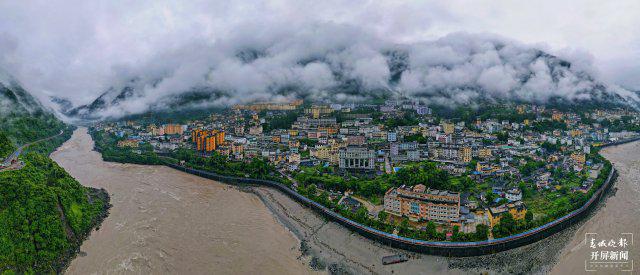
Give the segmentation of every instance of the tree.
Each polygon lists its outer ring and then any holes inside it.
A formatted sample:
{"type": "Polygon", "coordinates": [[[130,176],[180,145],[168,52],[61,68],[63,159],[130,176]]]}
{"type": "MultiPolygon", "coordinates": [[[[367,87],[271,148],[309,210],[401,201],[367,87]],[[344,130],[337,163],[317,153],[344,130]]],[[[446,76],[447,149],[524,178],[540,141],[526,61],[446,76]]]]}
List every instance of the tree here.
{"type": "Polygon", "coordinates": [[[436,225],[433,221],[429,221],[426,226],[426,232],[428,236],[432,238],[436,235],[437,231],[436,229],[436,225]]]}
{"type": "Polygon", "coordinates": [[[489,228],[487,225],[483,224],[478,224],[476,227],[476,231],[474,234],[475,239],[478,240],[484,240],[488,239],[489,228]]]}
{"type": "Polygon", "coordinates": [[[527,211],[525,215],[525,220],[528,224],[529,223],[533,221],[533,212],[531,211],[527,211]]]}
{"type": "Polygon", "coordinates": [[[491,190],[488,190],[485,194],[485,198],[486,198],[488,203],[491,204],[494,202],[497,197],[496,193],[495,195],[491,190]]]}
{"type": "Polygon", "coordinates": [[[356,211],[355,216],[356,221],[361,222],[359,223],[364,223],[367,221],[368,217],[368,212],[366,208],[365,207],[361,207],[356,211]]]}
{"type": "Polygon", "coordinates": [[[315,197],[317,192],[317,188],[315,184],[312,184],[307,187],[307,192],[308,196],[313,198],[314,197],[315,197]]]}
{"type": "Polygon", "coordinates": [[[378,220],[381,222],[386,222],[388,218],[388,213],[384,211],[382,211],[378,213],[378,220]]]}
{"type": "Polygon", "coordinates": [[[406,234],[409,230],[409,221],[407,217],[403,217],[401,222],[399,226],[399,232],[402,234],[406,234]]]}
{"type": "Polygon", "coordinates": [[[506,143],[508,140],[509,136],[508,132],[500,132],[496,134],[498,141],[503,142],[501,143],[506,143]]]}

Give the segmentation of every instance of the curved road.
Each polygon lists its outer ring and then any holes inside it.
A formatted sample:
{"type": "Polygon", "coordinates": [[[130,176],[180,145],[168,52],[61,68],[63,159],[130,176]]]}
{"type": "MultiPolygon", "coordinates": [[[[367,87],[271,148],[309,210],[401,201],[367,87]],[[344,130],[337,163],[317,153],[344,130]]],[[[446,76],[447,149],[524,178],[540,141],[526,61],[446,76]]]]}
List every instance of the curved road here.
{"type": "Polygon", "coordinates": [[[62,129],[59,134],[55,135],[45,138],[28,143],[21,146],[8,157],[6,158],[2,164],[2,168],[0,168],[0,172],[6,170],[12,166],[13,161],[18,159],[18,158],[22,153],[24,149],[34,144],[51,139],[58,136],[62,135],[64,132],[62,129]]]}

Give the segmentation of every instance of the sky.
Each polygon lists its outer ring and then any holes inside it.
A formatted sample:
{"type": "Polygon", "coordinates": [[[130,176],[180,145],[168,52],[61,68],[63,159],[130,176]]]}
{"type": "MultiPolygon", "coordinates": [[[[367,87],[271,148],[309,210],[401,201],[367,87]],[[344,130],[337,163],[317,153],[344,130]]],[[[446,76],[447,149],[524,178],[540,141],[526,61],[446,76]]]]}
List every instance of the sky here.
{"type": "MultiPolygon", "coordinates": [[[[55,96],[67,98],[76,105],[88,103],[114,84],[147,71],[166,71],[166,63],[175,65],[170,74],[183,74],[182,82],[190,80],[188,75],[201,71],[212,63],[223,62],[216,54],[232,44],[260,43],[277,38],[283,40],[292,35],[304,40],[320,32],[314,45],[322,44],[334,34],[345,36],[332,42],[357,37],[358,43],[395,44],[413,44],[437,40],[453,33],[463,33],[502,37],[519,44],[539,48],[577,63],[583,62],[589,73],[609,83],[640,91],[640,1],[512,1],[490,0],[462,1],[386,1],[335,0],[319,1],[292,0],[258,1],[113,1],[18,1],[0,0],[0,67],[9,72],[42,100],[55,96]]],[[[323,79],[304,77],[322,73],[323,68],[317,66],[295,74],[296,78],[323,83],[323,79]]],[[[354,72],[361,68],[367,76],[385,73],[371,71],[377,61],[373,59],[364,62],[356,61],[354,72]]],[[[165,88],[180,89],[181,85],[174,83],[165,88]]],[[[235,83],[225,77],[217,81],[235,83]]]]}

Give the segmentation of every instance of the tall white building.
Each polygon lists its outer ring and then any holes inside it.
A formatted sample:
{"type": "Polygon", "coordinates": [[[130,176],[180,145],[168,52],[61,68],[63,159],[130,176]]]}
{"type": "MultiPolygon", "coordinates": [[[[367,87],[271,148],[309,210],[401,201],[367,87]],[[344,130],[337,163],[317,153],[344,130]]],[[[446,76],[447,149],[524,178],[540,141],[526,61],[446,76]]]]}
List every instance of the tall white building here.
{"type": "Polygon", "coordinates": [[[375,151],[362,147],[350,147],[352,146],[346,148],[339,151],[339,168],[346,169],[364,169],[371,170],[375,168],[375,151]]]}

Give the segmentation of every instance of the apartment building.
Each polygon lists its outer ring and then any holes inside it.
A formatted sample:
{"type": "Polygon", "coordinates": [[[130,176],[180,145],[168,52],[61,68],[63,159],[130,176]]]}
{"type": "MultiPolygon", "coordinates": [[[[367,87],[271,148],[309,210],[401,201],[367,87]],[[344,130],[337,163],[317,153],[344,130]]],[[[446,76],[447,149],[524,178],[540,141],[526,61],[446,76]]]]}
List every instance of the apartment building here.
{"type": "Polygon", "coordinates": [[[406,186],[391,189],[387,191],[384,197],[384,207],[385,211],[391,214],[399,216],[405,216],[414,221],[426,220],[443,223],[456,223],[460,221],[460,193],[454,192],[431,189],[427,189],[424,185],[420,184],[412,187],[406,186]]]}

